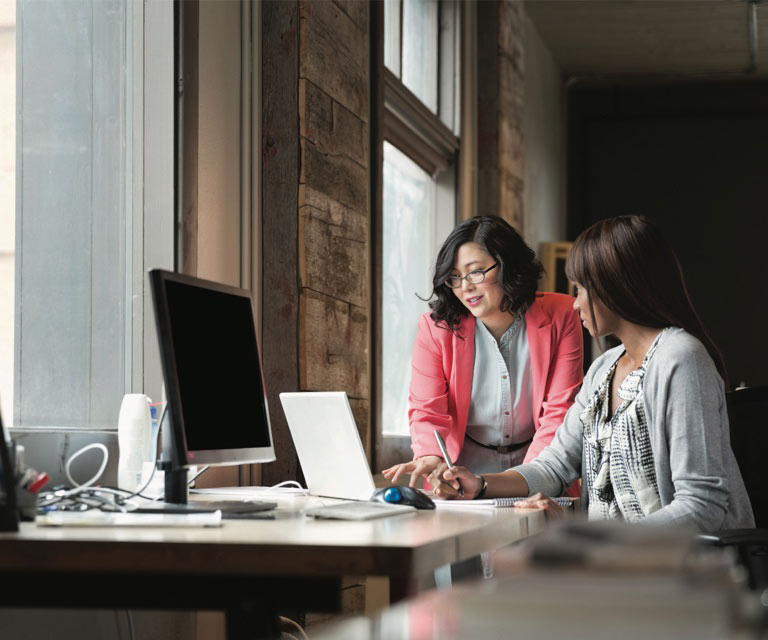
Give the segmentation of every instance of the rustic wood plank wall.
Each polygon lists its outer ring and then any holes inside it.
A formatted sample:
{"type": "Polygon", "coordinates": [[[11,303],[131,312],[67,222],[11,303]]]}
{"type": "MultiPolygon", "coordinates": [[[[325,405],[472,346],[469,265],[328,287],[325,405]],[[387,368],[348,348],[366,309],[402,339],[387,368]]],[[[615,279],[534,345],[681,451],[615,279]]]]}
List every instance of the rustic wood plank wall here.
{"type": "Polygon", "coordinates": [[[342,390],[347,392],[366,448],[370,440],[368,425],[368,406],[370,395],[368,365],[369,289],[368,283],[369,187],[369,4],[362,1],[300,1],[299,64],[299,106],[301,167],[298,202],[299,316],[299,385],[302,390],[342,390]]]}
{"type": "Polygon", "coordinates": [[[499,196],[499,213],[522,234],[524,225],[523,210],[523,187],[524,183],[523,150],[524,64],[523,38],[525,25],[525,10],[520,0],[502,0],[498,5],[499,36],[498,47],[499,71],[498,75],[499,89],[499,196]]]}
{"type": "Polygon", "coordinates": [[[522,39],[524,26],[525,10],[520,0],[501,0],[497,2],[480,2],[477,6],[478,52],[477,75],[478,99],[478,210],[472,214],[501,216],[523,233],[523,142],[522,138],[524,87],[524,60],[522,39]]]}
{"type": "Polygon", "coordinates": [[[261,4],[262,16],[262,282],[262,353],[264,373],[277,461],[262,466],[262,484],[267,485],[298,478],[299,467],[292,441],[279,400],[279,392],[298,390],[298,345],[297,340],[299,316],[297,267],[299,146],[298,141],[298,43],[299,4],[292,0],[266,0],[261,4]]]}
{"type": "Polygon", "coordinates": [[[181,260],[180,271],[186,274],[196,275],[198,264],[198,219],[199,215],[198,186],[199,90],[199,2],[188,2],[182,5],[183,53],[183,133],[183,173],[182,182],[183,218],[182,227],[184,236],[180,247],[176,247],[181,260]]]}

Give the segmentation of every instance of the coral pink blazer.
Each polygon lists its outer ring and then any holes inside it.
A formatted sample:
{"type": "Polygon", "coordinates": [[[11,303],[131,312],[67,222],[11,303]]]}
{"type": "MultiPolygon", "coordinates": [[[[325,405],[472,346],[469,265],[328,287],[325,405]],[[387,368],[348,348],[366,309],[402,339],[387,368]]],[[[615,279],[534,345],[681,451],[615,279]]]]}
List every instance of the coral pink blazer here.
{"type": "MultiPolygon", "coordinates": [[[[409,399],[409,418],[414,458],[430,455],[441,456],[433,432],[436,428],[445,440],[449,455],[456,461],[464,443],[473,379],[475,319],[471,314],[462,320],[456,333],[440,327],[426,313],[420,318],[412,358],[412,374],[409,399]]],[[[526,454],[525,463],[534,458],[549,444],[581,385],[583,377],[583,350],[581,325],[578,315],[572,308],[573,298],[562,294],[540,293],[525,314],[531,364],[533,413],[535,434],[526,454]]]]}

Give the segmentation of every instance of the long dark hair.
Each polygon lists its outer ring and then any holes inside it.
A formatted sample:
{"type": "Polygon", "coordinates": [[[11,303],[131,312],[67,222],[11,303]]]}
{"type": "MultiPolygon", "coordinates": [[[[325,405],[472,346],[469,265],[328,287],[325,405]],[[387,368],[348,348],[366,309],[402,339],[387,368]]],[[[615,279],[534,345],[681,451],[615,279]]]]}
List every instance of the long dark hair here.
{"type": "Polygon", "coordinates": [[[728,388],[728,380],[723,357],[706,330],[690,299],[680,264],[674,252],[656,225],[643,216],[620,216],[599,221],[580,234],[574,243],[566,263],[566,276],[587,290],[594,327],[594,312],[592,308],[592,294],[596,295],[606,307],[629,322],[643,326],[658,328],[669,326],[681,327],[703,343],[728,388]]]}
{"type": "Polygon", "coordinates": [[[440,326],[455,332],[462,318],[470,313],[444,281],[452,274],[458,249],[467,242],[476,242],[498,263],[497,278],[504,294],[500,309],[514,314],[524,313],[534,300],[539,279],[543,271],[542,265],[514,228],[498,216],[476,216],[457,225],[443,243],[436,260],[430,306],[432,319],[440,326]]]}

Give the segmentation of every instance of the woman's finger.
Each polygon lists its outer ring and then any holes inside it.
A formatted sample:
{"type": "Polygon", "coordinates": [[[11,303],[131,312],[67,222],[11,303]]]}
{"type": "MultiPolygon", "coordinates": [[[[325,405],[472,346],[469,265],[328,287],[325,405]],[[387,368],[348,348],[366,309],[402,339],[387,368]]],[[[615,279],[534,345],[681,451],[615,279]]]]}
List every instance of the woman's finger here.
{"type": "Polygon", "coordinates": [[[418,481],[423,477],[429,477],[435,468],[437,463],[435,461],[428,458],[423,458],[416,461],[411,475],[410,486],[415,487],[418,481]]]}
{"type": "Polygon", "coordinates": [[[416,487],[417,484],[426,471],[424,463],[420,462],[416,462],[413,466],[415,467],[410,471],[410,476],[409,487],[416,487]]]}
{"type": "Polygon", "coordinates": [[[560,517],[564,512],[561,506],[553,500],[540,492],[538,492],[524,500],[519,501],[515,503],[515,507],[520,508],[535,508],[544,510],[547,516],[560,517]]]}
{"type": "Polygon", "coordinates": [[[447,477],[450,472],[445,464],[441,464],[429,475],[429,480],[430,484],[433,488],[433,492],[437,498],[451,499],[459,496],[459,482],[454,478],[447,477]]]}
{"type": "Polygon", "coordinates": [[[433,493],[436,497],[444,499],[453,499],[459,496],[458,490],[451,485],[445,482],[440,481],[434,485],[433,493]]]}
{"type": "Polygon", "coordinates": [[[411,463],[404,463],[397,465],[397,469],[391,479],[392,482],[395,483],[399,481],[402,475],[410,471],[410,468],[414,465],[411,463]]]}
{"type": "Polygon", "coordinates": [[[433,493],[437,494],[437,489],[443,482],[442,476],[443,472],[447,467],[444,463],[440,463],[428,476],[427,481],[433,489],[433,493]]]}

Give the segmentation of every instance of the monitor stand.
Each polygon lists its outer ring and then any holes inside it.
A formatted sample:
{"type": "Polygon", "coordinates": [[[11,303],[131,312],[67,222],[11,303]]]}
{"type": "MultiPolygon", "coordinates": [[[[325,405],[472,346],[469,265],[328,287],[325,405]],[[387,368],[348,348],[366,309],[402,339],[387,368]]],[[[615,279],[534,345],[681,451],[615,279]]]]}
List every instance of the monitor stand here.
{"type": "Polygon", "coordinates": [[[270,512],[276,508],[277,504],[272,502],[233,500],[197,500],[190,503],[188,499],[187,468],[173,468],[169,462],[163,460],[158,466],[164,471],[165,491],[164,501],[150,502],[142,505],[134,511],[140,513],[203,513],[221,510],[223,519],[246,518],[263,518],[270,519],[274,517],[270,512]]]}

